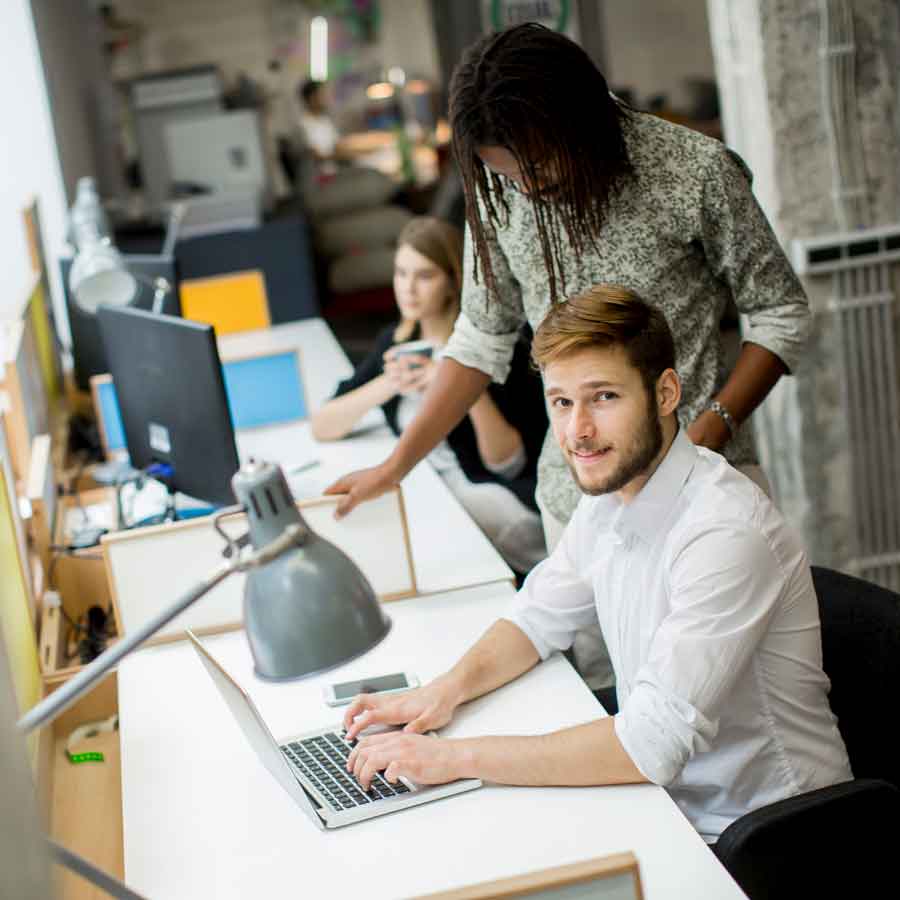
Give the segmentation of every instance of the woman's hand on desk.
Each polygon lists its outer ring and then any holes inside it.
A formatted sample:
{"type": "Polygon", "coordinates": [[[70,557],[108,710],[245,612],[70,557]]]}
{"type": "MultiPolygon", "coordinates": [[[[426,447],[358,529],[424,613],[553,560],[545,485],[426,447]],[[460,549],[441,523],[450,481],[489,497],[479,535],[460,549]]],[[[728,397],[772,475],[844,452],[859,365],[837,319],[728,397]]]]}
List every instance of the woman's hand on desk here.
{"type": "Polygon", "coordinates": [[[355,471],[343,476],[324,490],[325,495],[346,494],[338,503],[335,509],[335,518],[341,519],[360,503],[380,496],[398,485],[400,479],[394,476],[387,463],[374,467],[355,471]]]}

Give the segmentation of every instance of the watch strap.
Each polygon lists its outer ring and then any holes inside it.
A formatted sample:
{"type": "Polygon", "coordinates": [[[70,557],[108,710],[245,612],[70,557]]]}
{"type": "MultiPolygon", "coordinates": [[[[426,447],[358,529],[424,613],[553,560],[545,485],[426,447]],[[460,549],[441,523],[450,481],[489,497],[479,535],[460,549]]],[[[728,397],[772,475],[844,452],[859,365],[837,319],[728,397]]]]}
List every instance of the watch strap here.
{"type": "Polygon", "coordinates": [[[734,418],[724,405],[717,400],[712,400],[707,407],[708,410],[717,414],[725,423],[733,439],[738,429],[738,425],[734,418]]]}

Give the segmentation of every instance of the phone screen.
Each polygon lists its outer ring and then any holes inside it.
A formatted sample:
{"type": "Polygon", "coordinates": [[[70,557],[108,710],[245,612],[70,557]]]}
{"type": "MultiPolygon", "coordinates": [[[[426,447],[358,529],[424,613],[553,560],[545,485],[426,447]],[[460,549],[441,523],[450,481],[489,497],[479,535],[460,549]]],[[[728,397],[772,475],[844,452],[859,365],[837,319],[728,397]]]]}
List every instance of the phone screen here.
{"type": "Polygon", "coordinates": [[[375,693],[384,691],[401,689],[409,687],[404,673],[395,673],[361,680],[335,684],[333,688],[336,700],[344,700],[362,693],[375,693]]]}

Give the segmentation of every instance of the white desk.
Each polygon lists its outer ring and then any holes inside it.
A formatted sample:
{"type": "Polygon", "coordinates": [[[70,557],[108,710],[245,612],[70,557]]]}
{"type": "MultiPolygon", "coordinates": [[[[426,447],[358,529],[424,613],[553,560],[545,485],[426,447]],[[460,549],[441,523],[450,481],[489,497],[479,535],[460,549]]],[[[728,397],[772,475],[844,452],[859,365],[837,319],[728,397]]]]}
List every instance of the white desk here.
{"type": "MultiPolygon", "coordinates": [[[[701,898],[736,900],[743,895],[662,789],[650,785],[596,788],[520,788],[493,786],[327,833],[319,832],[254,756],[189,645],[181,643],[144,649],[119,665],[126,882],[152,898],[343,897],[389,898],[406,897],[626,850],[636,853],[647,900],[701,898]]],[[[390,636],[370,654],[320,678],[279,686],[256,681],[242,632],[207,639],[210,649],[251,694],[276,737],[340,720],[320,699],[321,683],[409,668],[424,681],[449,667],[501,612],[512,592],[507,585],[491,585],[391,604],[388,611],[395,623],[390,636]]],[[[587,721],[603,712],[566,660],[558,655],[514,683],[461,709],[447,734],[538,733],[587,721]]]]}
{"type": "MultiPolygon", "coordinates": [[[[435,593],[495,581],[513,580],[513,573],[427,462],[420,463],[402,483],[419,594],[435,593]]],[[[363,420],[361,432],[339,442],[317,443],[311,434],[308,421],[246,430],[236,436],[241,459],[253,456],[282,464],[297,498],[319,495],[333,481],[352,470],[372,466],[384,460],[396,445],[396,438],[385,424],[381,410],[374,410],[363,420]],[[321,460],[318,467],[291,477],[290,468],[313,459],[321,460]]],[[[338,382],[352,374],[352,367],[326,324],[318,318],[264,330],[223,336],[218,342],[221,358],[299,349],[307,402],[313,411],[333,395],[338,382]]]]}

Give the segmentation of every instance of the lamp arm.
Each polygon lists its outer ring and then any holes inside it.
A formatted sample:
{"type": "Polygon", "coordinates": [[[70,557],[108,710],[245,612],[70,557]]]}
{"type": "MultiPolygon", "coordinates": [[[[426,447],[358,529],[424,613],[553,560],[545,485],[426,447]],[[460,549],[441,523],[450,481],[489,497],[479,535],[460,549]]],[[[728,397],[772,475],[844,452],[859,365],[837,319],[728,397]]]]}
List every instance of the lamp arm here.
{"type": "Polygon", "coordinates": [[[162,313],[164,301],[169,292],[171,291],[172,287],[166,279],[159,277],[153,281],[154,296],[152,306],[152,312],[157,315],[162,313]]]}
{"type": "Polygon", "coordinates": [[[17,730],[27,733],[52,721],[106,674],[125,656],[233,573],[264,565],[302,542],[304,532],[300,527],[292,525],[273,541],[248,556],[234,560],[221,567],[189,590],[171,605],[132,633],[118,641],[57,690],[29,710],[17,723],[17,730]]]}
{"type": "Polygon", "coordinates": [[[174,254],[174,250],[181,224],[187,212],[187,202],[178,202],[172,205],[167,228],[164,244],[161,253],[162,256],[169,257],[174,254]]]}
{"type": "Polygon", "coordinates": [[[120,900],[147,900],[144,896],[132,890],[119,880],[109,875],[79,855],[69,850],[51,839],[47,839],[47,844],[51,857],[54,861],[80,876],[109,895],[120,900]]]}
{"type": "Polygon", "coordinates": [[[52,721],[106,674],[126,655],[239,568],[236,564],[230,564],[222,567],[181,596],[176,602],[130,634],[115,643],[72,678],[42,701],[33,707],[19,720],[17,727],[22,733],[27,733],[52,721]]]}

